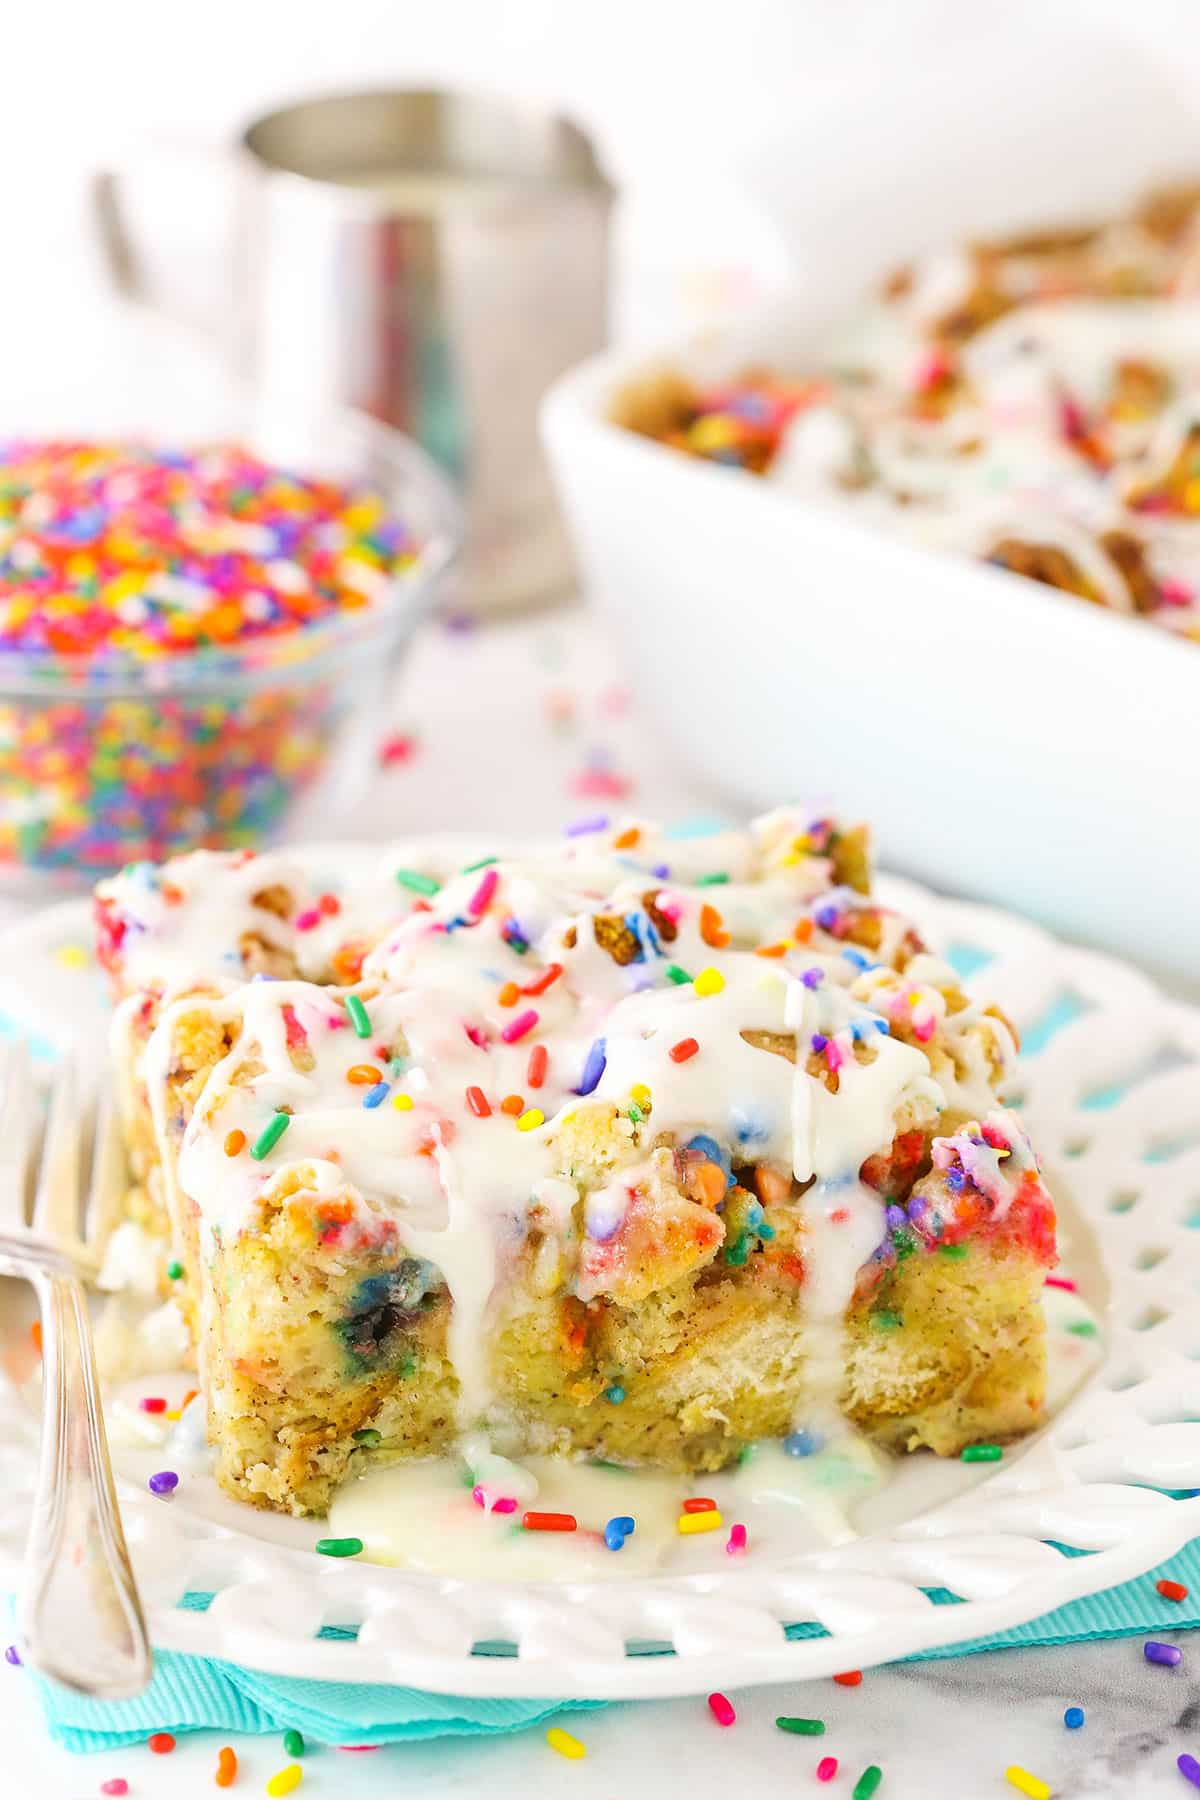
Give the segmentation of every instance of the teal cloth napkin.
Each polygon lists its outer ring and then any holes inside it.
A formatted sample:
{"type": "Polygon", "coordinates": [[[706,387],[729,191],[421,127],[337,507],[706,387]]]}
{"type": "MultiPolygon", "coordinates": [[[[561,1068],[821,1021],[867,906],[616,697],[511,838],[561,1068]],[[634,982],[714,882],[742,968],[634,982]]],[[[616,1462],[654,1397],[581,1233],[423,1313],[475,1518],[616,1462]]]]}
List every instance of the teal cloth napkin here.
{"type": "MultiPolygon", "coordinates": [[[[487,1735],[532,1727],[560,1711],[593,1709],[599,1702],[542,1700],[483,1700],[442,1696],[404,1687],[280,1678],[213,1660],[165,1652],[156,1656],[154,1679],[137,1699],[110,1704],[89,1700],[32,1673],[51,1736],[73,1752],[111,1750],[143,1741],[153,1731],[177,1733],[209,1728],[244,1733],[277,1733],[292,1726],[313,1742],[328,1745],[380,1745],[447,1736],[487,1735]]],[[[1200,1626],[1200,1541],[1144,1577],[1072,1603],[1007,1632],[925,1652],[907,1660],[939,1659],[993,1649],[1054,1645],[1200,1626]],[[1180,1605],[1158,1596],[1154,1582],[1165,1575],[1189,1587],[1189,1597],[1180,1605]]],[[[808,1624],[789,1628],[790,1638],[822,1636],[821,1627],[808,1624]]],[[[955,1604],[950,1595],[932,1594],[938,1604],[955,1604]]]]}

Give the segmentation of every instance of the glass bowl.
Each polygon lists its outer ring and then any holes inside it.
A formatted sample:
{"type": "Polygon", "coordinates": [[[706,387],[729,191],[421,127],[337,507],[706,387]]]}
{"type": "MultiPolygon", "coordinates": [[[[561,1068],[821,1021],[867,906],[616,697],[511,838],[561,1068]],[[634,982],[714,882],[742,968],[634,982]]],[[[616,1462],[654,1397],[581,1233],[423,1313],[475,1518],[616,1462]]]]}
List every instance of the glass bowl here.
{"type": "Polygon", "coordinates": [[[338,796],[357,780],[391,679],[460,544],[459,504],[441,473],[406,437],[361,415],[341,413],[320,430],[320,455],[305,458],[302,471],[375,491],[412,535],[417,553],[370,608],[330,614],[277,634],[174,652],[151,661],[105,659],[103,668],[71,655],[0,653],[0,889],[28,897],[89,886],[102,874],[134,860],[157,860],[194,847],[249,848],[279,834],[301,795],[338,805],[338,796]]]}

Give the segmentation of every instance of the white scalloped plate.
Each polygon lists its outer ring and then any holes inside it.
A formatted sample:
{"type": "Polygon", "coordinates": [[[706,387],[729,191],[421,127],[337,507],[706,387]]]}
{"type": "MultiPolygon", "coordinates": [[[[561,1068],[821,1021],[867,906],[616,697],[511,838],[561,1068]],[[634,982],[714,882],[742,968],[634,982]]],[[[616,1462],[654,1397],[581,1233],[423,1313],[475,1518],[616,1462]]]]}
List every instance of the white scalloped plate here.
{"type": "MultiPolygon", "coordinates": [[[[145,1491],[146,1454],[118,1453],[123,1512],[156,1647],[221,1657],[281,1675],[403,1684],[468,1696],[642,1698],[821,1676],[1004,1630],[1151,1569],[1200,1533],[1200,1498],[1170,1498],[1200,1483],[1200,1011],[1171,1001],[1127,965],[1058,943],[1032,925],[990,909],[939,899],[909,884],[885,880],[880,891],[912,915],[969,976],[968,986],[1004,1005],[1028,1039],[1017,1095],[1060,1207],[1071,1273],[1103,1324],[1104,1354],[1091,1376],[1049,1426],[989,1470],[914,1456],[869,1507],[870,1527],[853,1543],[823,1550],[782,1539],[722,1570],[585,1584],[452,1580],[312,1555],[316,1526],[241,1509],[201,1477],[166,1504],[145,1491]],[[819,1626],[826,1635],[787,1638],[785,1625],[819,1626]],[[196,1592],[215,1596],[204,1611],[180,1602],[196,1592]],[[960,1604],[933,1604],[930,1590],[948,1590],[960,1604]]],[[[48,1057],[70,1042],[103,1058],[104,1004],[82,953],[90,937],[85,903],[69,903],[0,936],[0,1006],[48,1057]]],[[[0,1409],[0,1573],[20,1566],[37,1423],[11,1398],[0,1409]]]]}

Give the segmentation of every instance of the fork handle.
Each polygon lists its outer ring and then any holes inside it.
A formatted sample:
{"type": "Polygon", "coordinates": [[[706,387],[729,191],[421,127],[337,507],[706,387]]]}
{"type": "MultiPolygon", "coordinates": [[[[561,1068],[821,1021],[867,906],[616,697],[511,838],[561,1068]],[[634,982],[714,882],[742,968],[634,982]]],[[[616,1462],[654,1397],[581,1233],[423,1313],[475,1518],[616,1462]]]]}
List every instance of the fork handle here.
{"type": "Polygon", "coordinates": [[[74,1689],[104,1700],[129,1697],[143,1691],[152,1674],[152,1657],[116,1498],[104,1427],[86,1298],[81,1283],[71,1274],[48,1269],[36,1276],[43,1326],[43,1425],[33,1521],[28,1547],[21,1624],[28,1660],[45,1674],[74,1689]]]}

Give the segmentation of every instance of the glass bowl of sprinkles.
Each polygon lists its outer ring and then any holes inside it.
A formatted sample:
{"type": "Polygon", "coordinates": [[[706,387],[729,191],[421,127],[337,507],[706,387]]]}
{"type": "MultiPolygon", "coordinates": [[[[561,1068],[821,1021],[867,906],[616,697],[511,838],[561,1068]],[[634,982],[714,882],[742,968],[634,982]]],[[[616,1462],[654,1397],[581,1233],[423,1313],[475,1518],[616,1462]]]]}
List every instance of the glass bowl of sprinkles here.
{"type": "Polygon", "coordinates": [[[184,447],[159,440],[31,439],[0,442],[0,885],[24,893],[77,888],[130,861],[157,860],[191,847],[246,848],[281,833],[293,803],[317,783],[353,780],[346,747],[366,734],[346,729],[350,719],[370,720],[460,541],[459,512],[449,486],[414,444],[370,420],[347,414],[332,421],[321,441],[321,474],[274,466],[231,441],[184,447]]]}

